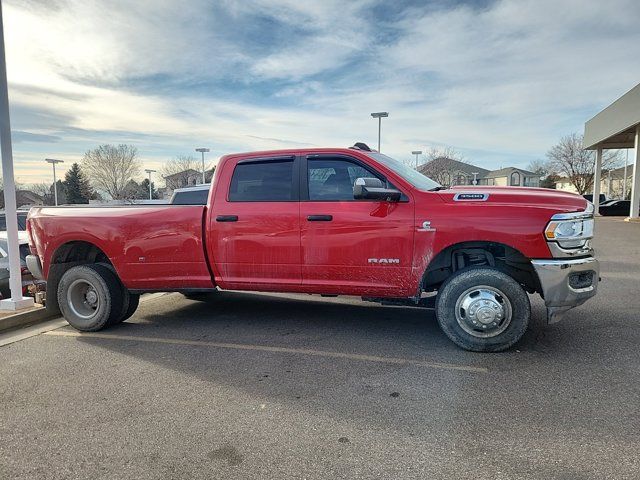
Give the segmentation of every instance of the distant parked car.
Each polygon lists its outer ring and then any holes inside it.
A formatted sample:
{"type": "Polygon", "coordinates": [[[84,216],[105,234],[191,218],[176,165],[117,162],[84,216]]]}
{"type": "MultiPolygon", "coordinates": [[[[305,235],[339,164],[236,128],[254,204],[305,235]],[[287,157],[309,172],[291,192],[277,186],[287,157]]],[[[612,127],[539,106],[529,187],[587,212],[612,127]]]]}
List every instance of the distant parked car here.
{"type": "Polygon", "coordinates": [[[170,204],[179,205],[206,205],[210,188],[210,184],[202,184],[189,187],[175,189],[173,194],[170,200],[170,204]]]}
{"type": "Polygon", "coordinates": [[[599,213],[604,216],[628,216],[630,211],[630,200],[617,200],[612,202],[605,205],[601,205],[599,209],[599,213]]]}
{"type": "MultiPolygon", "coordinates": [[[[18,226],[18,230],[22,231],[26,231],[26,220],[28,211],[18,211],[17,214],[18,226]]],[[[0,231],[6,231],[6,213],[2,212],[4,213],[0,213],[0,231]]]]}
{"type": "MultiPolygon", "coordinates": [[[[36,291],[44,291],[46,282],[40,280],[36,280],[26,266],[26,256],[30,254],[28,242],[28,238],[26,232],[19,232],[19,250],[22,279],[23,295],[28,295],[36,291]]],[[[6,232],[0,232],[0,293],[3,298],[9,298],[11,295],[9,283],[9,264],[7,238],[6,232]]]]}
{"type": "MultiPolygon", "coordinates": [[[[581,196],[587,200],[593,203],[593,194],[586,194],[581,196]]],[[[599,203],[601,204],[606,201],[606,197],[604,194],[600,194],[599,197],[599,203]]]]}

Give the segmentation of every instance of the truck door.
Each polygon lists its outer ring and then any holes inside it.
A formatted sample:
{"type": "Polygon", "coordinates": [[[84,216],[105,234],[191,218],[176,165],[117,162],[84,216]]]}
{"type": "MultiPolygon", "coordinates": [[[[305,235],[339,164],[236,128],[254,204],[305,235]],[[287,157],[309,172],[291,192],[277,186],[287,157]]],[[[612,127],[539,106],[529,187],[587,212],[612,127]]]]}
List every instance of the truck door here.
{"type": "Polygon", "coordinates": [[[223,288],[268,289],[279,290],[285,285],[301,285],[298,163],[294,156],[231,160],[225,164],[218,182],[211,211],[209,217],[208,242],[212,242],[208,252],[213,252],[214,259],[209,259],[213,266],[216,278],[223,288]]]}
{"type": "Polygon", "coordinates": [[[310,155],[303,158],[301,164],[301,203],[300,212],[303,286],[315,287],[319,293],[347,293],[357,295],[414,295],[410,291],[414,234],[414,201],[404,195],[400,202],[393,203],[368,200],[353,200],[353,185],[356,178],[365,177],[375,177],[387,183],[384,176],[356,158],[342,155],[310,155]]]}

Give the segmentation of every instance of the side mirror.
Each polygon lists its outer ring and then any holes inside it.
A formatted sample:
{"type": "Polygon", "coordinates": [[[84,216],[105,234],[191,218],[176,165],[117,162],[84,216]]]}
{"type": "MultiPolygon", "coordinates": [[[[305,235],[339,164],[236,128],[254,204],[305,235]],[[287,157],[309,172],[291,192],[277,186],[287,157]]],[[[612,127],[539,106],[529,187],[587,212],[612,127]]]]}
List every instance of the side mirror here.
{"type": "Polygon", "coordinates": [[[398,202],[401,197],[401,191],[386,188],[378,178],[357,178],[354,183],[353,192],[354,199],[361,200],[361,199],[394,202],[398,202]]]}

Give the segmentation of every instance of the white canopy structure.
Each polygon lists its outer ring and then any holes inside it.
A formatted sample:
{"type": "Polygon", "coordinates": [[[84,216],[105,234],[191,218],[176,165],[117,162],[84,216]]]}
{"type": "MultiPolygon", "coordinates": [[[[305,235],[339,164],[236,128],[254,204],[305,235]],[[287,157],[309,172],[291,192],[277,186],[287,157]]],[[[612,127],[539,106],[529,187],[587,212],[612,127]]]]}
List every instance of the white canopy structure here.
{"type": "Polygon", "coordinates": [[[640,83],[585,123],[584,140],[584,148],[596,151],[596,163],[594,183],[594,194],[593,199],[596,213],[598,212],[601,181],[602,159],[602,152],[606,149],[634,149],[633,162],[634,167],[631,184],[631,205],[629,215],[630,219],[638,219],[640,215],[640,83]]]}

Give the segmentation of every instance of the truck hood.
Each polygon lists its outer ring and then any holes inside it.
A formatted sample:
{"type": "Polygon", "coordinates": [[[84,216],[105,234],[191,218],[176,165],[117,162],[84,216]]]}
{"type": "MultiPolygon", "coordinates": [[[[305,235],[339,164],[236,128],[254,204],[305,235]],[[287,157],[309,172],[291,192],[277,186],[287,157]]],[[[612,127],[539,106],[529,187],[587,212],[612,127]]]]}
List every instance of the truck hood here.
{"type": "Polygon", "coordinates": [[[464,203],[471,202],[475,203],[484,202],[491,204],[553,208],[559,212],[565,213],[583,211],[587,208],[588,201],[581,196],[576,194],[551,189],[524,187],[505,187],[457,186],[446,190],[437,191],[441,198],[447,203],[464,203]]]}

